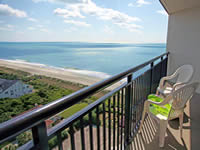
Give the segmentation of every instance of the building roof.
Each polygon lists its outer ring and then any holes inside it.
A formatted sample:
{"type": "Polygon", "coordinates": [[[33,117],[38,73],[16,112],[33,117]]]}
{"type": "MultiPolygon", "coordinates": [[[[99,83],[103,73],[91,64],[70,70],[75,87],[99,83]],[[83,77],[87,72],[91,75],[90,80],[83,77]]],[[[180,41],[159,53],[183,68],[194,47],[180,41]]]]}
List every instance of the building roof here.
{"type": "Polygon", "coordinates": [[[1,79],[0,77],[0,92],[3,92],[4,91],[17,82],[19,81],[17,80],[13,80],[1,79]]]}
{"type": "Polygon", "coordinates": [[[200,0],[160,0],[160,2],[168,13],[168,14],[172,14],[183,10],[197,7],[200,7],[200,0]]]}

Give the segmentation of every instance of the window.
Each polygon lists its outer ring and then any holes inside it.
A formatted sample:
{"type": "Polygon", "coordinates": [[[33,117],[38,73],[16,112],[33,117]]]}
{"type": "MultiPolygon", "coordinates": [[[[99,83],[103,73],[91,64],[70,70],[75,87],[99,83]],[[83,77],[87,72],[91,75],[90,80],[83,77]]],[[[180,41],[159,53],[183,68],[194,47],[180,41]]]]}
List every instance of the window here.
{"type": "Polygon", "coordinates": [[[6,91],[5,94],[8,94],[8,91],[6,91]]]}
{"type": "Polygon", "coordinates": [[[14,93],[12,89],[11,91],[11,95],[14,95],[14,93]]]}

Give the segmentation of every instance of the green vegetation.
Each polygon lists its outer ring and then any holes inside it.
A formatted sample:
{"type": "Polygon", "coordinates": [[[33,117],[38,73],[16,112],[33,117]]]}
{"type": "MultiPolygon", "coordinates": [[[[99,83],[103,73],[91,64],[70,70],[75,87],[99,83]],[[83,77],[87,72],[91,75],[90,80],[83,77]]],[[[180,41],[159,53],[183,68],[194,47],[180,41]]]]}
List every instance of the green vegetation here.
{"type": "MultiPolygon", "coordinates": [[[[44,105],[58,99],[62,97],[70,94],[77,90],[81,89],[81,88],[85,87],[84,85],[72,83],[58,79],[42,76],[36,75],[32,75],[28,73],[21,71],[16,70],[2,67],[0,67],[0,78],[8,79],[13,80],[20,80],[29,85],[33,86],[33,93],[27,94],[18,98],[8,98],[0,99],[0,123],[8,120],[24,112],[29,110],[37,105],[44,105]]],[[[67,109],[59,114],[62,118],[67,118],[79,111],[85,107],[89,104],[97,100],[97,97],[92,96],[87,98],[76,104],[67,109]]],[[[15,149],[20,146],[32,139],[31,131],[28,131],[23,133],[16,137],[17,145],[13,145],[12,143],[5,143],[2,145],[0,145],[0,149],[3,147],[7,149],[15,149]]],[[[89,116],[87,115],[83,117],[83,124],[80,124],[80,120],[73,122],[74,130],[79,130],[81,126],[87,126],[89,123],[89,116]]],[[[49,148],[51,149],[56,146],[58,141],[56,137],[49,140],[49,148]]],[[[96,110],[92,110],[92,124],[97,125],[96,110]]],[[[69,135],[68,130],[64,130],[61,134],[62,140],[66,139],[69,135]]],[[[103,92],[96,96],[101,96],[106,93],[103,92]]],[[[100,113],[102,110],[102,104],[99,108],[100,113]]],[[[101,122],[99,119],[99,123],[101,122]]],[[[106,104],[107,106],[107,101],[106,104]]]]}
{"type": "Polygon", "coordinates": [[[72,106],[58,115],[62,116],[60,117],[66,118],[70,117],[70,116],[79,111],[88,105],[87,103],[79,103],[81,104],[76,104],[72,106]]]}
{"type": "MultiPolygon", "coordinates": [[[[34,92],[29,94],[27,94],[18,98],[8,98],[0,99],[0,123],[8,120],[36,106],[37,105],[43,105],[49,103],[62,97],[70,94],[74,92],[74,86],[78,87],[78,89],[77,90],[84,86],[82,85],[69,82],[58,79],[42,76],[36,75],[32,75],[28,73],[22,71],[1,67],[0,68],[0,78],[8,79],[13,80],[20,80],[27,84],[32,85],[34,90],[34,92]],[[72,89],[69,88],[72,87],[72,89]]],[[[96,100],[98,98],[94,97],[90,97],[90,98],[83,100],[82,102],[75,105],[61,113],[62,117],[66,118],[85,107],[90,103],[96,100]]]]}

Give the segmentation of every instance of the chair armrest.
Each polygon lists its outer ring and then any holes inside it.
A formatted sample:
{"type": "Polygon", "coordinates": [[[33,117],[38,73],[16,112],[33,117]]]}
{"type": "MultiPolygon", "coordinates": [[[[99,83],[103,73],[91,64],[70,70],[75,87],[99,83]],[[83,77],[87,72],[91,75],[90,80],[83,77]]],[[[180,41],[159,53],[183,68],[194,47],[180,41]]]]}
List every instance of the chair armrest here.
{"type": "MultiPolygon", "coordinates": [[[[169,104],[169,103],[172,99],[172,94],[170,94],[165,98],[164,99],[162,102],[156,102],[149,99],[145,101],[146,105],[155,104],[161,106],[166,105],[164,104],[169,104]]],[[[155,95],[158,97],[163,98],[159,96],[157,95],[155,95]]]]}
{"type": "Polygon", "coordinates": [[[178,86],[182,86],[181,87],[187,83],[177,83],[175,84],[174,85],[172,91],[178,90],[176,89],[178,86]]]}
{"type": "Polygon", "coordinates": [[[178,74],[177,70],[175,73],[169,76],[168,76],[161,78],[159,85],[159,89],[160,87],[162,89],[164,86],[165,81],[170,80],[174,78],[178,75],[178,74]]]}

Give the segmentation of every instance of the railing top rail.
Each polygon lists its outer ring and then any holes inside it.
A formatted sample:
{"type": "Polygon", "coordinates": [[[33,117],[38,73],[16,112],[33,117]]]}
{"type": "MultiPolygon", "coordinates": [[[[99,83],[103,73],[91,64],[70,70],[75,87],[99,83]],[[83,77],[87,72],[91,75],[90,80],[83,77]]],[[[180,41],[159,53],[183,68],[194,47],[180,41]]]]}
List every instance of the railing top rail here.
{"type": "Polygon", "coordinates": [[[43,106],[36,109],[30,112],[28,112],[12,119],[0,124],[0,143],[1,143],[17,135],[22,132],[27,130],[40,123],[46,119],[62,111],[79,102],[83,99],[91,95],[100,90],[104,89],[109,86],[126,77],[130,74],[137,71],[142,68],[150,64],[155,61],[164,56],[168,56],[169,52],[167,52],[148,61],[142,64],[132,68],[128,70],[101,81],[88,87],[82,89],[67,96],[61,98],[43,106]]]}

